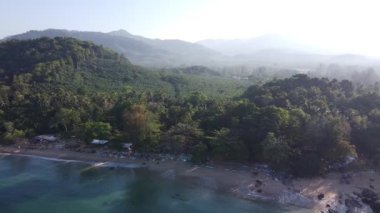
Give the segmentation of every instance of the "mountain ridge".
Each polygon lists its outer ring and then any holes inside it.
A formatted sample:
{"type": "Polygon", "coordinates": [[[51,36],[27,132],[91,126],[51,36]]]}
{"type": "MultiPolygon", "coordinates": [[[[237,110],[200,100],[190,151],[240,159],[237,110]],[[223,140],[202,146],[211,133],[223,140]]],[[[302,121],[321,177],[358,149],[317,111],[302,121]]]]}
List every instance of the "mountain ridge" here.
{"type": "Polygon", "coordinates": [[[32,39],[43,37],[47,37],[51,38],[58,37],[71,37],[82,40],[90,41],[114,50],[124,55],[135,64],[150,67],[164,67],[183,66],[199,64],[205,64],[209,61],[217,60],[222,55],[214,51],[200,45],[178,40],[162,40],[150,39],[140,36],[136,36],[131,34],[126,31],[114,31],[109,33],[82,31],[76,31],[57,29],[46,29],[48,30],[38,31],[34,30],[21,34],[5,37],[4,41],[15,39],[19,40],[32,39]]]}
{"type": "Polygon", "coordinates": [[[125,30],[118,30],[105,33],[100,32],[78,31],[51,29],[40,31],[33,30],[25,33],[6,37],[3,41],[14,39],[30,39],[44,37],[72,37],[81,40],[90,41],[111,49],[125,56],[134,64],[147,67],[165,68],[184,67],[199,65],[210,67],[237,66],[265,66],[280,65],[289,68],[309,67],[314,67],[320,64],[336,64],[347,65],[376,66],[380,65],[379,59],[356,54],[322,54],[323,50],[313,49],[311,46],[301,45],[275,34],[261,36],[249,39],[213,40],[205,40],[194,43],[184,41],[176,39],[152,39],[130,33],[125,30]]]}

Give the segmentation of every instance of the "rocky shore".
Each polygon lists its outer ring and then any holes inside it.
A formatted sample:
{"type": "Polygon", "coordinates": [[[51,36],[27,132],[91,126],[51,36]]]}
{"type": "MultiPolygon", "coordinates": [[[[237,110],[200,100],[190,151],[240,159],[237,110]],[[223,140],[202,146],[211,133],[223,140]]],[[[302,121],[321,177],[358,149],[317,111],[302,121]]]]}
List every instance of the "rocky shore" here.
{"type": "Polygon", "coordinates": [[[296,178],[283,174],[276,173],[267,166],[258,164],[249,166],[240,164],[228,163],[210,163],[206,165],[194,165],[188,162],[190,156],[184,155],[177,155],[132,153],[125,151],[116,151],[109,149],[97,147],[75,147],[67,148],[60,143],[40,146],[23,146],[19,145],[0,147],[0,152],[5,153],[23,155],[29,155],[70,160],[75,160],[93,163],[102,163],[98,165],[117,167],[129,166],[144,167],[152,171],[159,172],[162,178],[170,179],[183,178],[191,179],[196,184],[200,184],[213,190],[221,190],[229,192],[241,198],[251,200],[258,200],[281,203],[285,206],[294,206],[299,207],[293,212],[318,212],[329,213],[342,212],[355,213],[380,212],[380,201],[379,197],[380,181],[380,173],[373,170],[339,173],[330,173],[325,176],[310,179],[296,178]]]}

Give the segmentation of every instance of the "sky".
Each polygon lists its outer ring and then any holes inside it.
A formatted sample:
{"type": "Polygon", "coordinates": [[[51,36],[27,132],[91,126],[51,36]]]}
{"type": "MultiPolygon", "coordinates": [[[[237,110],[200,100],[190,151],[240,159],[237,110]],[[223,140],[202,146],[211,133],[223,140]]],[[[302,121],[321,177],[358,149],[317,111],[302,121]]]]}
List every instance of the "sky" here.
{"type": "Polygon", "coordinates": [[[376,0],[0,0],[0,38],[30,30],[43,30],[48,28],[107,32],[120,29],[124,29],[133,34],[140,35],[151,38],[172,39],[180,39],[193,42],[205,39],[228,39],[249,38],[267,34],[280,34],[302,42],[323,48],[376,56],[380,56],[380,15],[378,11],[380,7],[380,1],[376,0]]]}

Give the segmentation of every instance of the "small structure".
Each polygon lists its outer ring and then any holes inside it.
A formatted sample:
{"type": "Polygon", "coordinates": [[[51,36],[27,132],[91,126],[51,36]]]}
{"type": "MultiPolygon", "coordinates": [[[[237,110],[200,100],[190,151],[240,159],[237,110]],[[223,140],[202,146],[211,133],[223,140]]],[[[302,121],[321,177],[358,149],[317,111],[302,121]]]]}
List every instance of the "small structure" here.
{"type": "Polygon", "coordinates": [[[93,139],[91,142],[91,144],[102,145],[106,144],[110,141],[106,140],[93,139]]]}
{"type": "Polygon", "coordinates": [[[130,143],[123,143],[123,147],[122,145],[123,148],[129,150],[127,151],[132,151],[132,145],[134,144],[130,143]]]}
{"type": "Polygon", "coordinates": [[[35,137],[34,136],[34,141],[37,142],[53,142],[57,141],[58,138],[56,136],[52,135],[40,135],[35,137]]]}

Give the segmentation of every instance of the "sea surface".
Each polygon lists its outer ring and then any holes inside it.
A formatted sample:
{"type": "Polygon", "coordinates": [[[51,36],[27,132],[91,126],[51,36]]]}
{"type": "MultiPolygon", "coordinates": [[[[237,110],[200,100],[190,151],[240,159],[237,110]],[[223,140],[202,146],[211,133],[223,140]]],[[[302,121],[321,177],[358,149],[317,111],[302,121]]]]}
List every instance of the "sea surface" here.
{"type": "Polygon", "coordinates": [[[115,212],[119,213],[130,212],[153,212],[157,213],[180,212],[213,212],[217,213],[226,212],[238,213],[243,212],[265,213],[284,212],[290,212],[293,210],[271,203],[253,202],[239,199],[211,187],[207,187],[177,178],[173,180],[164,178],[160,175],[143,168],[135,168],[95,167],[91,164],[76,162],[53,160],[24,156],[0,155],[0,212],[5,213],[86,213],[115,212]]]}

